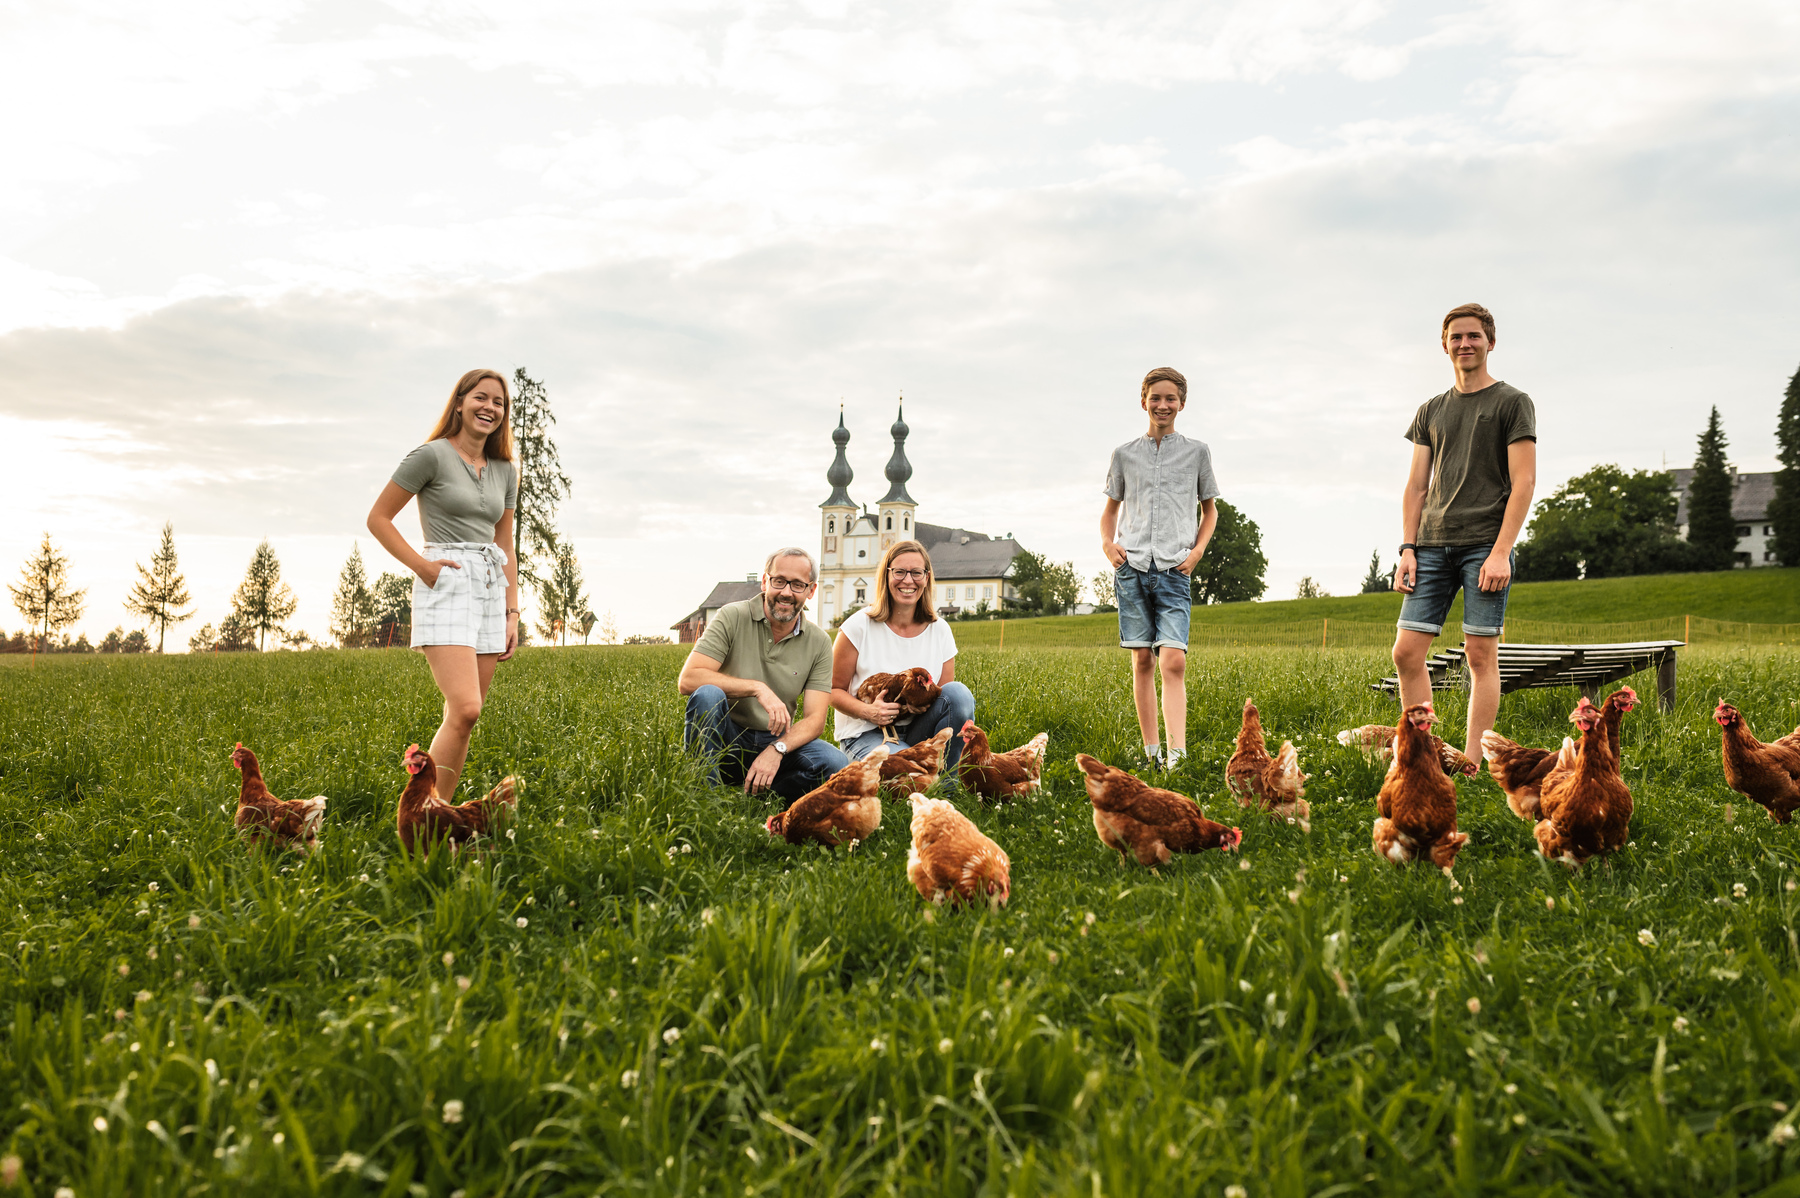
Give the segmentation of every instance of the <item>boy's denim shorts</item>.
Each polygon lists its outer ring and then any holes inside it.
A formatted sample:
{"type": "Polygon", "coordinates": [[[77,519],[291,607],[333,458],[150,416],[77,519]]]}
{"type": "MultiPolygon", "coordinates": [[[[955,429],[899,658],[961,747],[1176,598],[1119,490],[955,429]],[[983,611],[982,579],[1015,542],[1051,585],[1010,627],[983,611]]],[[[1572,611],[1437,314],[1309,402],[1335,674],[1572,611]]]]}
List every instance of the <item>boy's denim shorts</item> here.
{"type": "MultiPolygon", "coordinates": [[[[1398,623],[1398,628],[1439,635],[1459,587],[1464,594],[1463,631],[1466,636],[1496,637],[1501,634],[1510,586],[1497,592],[1483,592],[1479,586],[1480,569],[1494,547],[1490,544],[1470,546],[1432,546],[1415,548],[1417,571],[1413,592],[1405,595],[1398,623]]],[[[1516,550],[1508,559],[1516,559],[1516,550]]]]}
{"type": "Polygon", "coordinates": [[[1160,571],[1141,571],[1126,563],[1115,570],[1115,595],[1118,608],[1121,648],[1172,648],[1187,651],[1192,603],[1191,578],[1174,567],[1160,571]]]}

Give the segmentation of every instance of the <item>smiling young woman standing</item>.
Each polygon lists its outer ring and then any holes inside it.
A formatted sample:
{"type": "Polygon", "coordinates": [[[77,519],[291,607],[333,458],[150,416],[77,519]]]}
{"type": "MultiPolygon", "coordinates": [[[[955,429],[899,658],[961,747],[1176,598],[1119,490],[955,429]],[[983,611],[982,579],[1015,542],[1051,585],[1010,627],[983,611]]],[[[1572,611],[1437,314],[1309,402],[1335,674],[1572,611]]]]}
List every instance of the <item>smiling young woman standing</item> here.
{"type": "Polygon", "coordinates": [[[377,541],[414,574],[411,646],[423,651],[444,701],[443,721],[428,749],[437,768],[439,798],[451,803],[466,760],[472,731],[480,714],[498,662],[511,658],[516,648],[519,608],[517,570],[506,550],[512,541],[517,484],[510,424],[510,397],[504,377],[492,370],[471,370],[461,377],[427,442],[407,455],[375,501],[366,524],[377,541]],[[414,551],[393,520],[415,495],[424,533],[424,553],[414,551]]]}
{"type": "MultiPolygon", "coordinates": [[[[956,643],[947,623],[938,618],[931,605],[934,583],[930,558],[921,542],[906,539],[887,548],[877,565],[874,602],[844,619],[833,649],[832,704],[836,711],[835,730],[841,748],[851,760],[860,760],[883,742],[882,727],[886,724],[908,746],[930,738],[945,727],[955,733],[973,716],[975,701],[967,686],[955,681],[956,643]],[[928,669],[942,694],[929,709],[906,724],[894,724],[899,705],[889,702],[864,703],[854,692],[873,673],[904,671],[916,667],[928,669]]],[[[953,734],[945,748],[944,777],[953,789],[963,741],[953,734]]]]}

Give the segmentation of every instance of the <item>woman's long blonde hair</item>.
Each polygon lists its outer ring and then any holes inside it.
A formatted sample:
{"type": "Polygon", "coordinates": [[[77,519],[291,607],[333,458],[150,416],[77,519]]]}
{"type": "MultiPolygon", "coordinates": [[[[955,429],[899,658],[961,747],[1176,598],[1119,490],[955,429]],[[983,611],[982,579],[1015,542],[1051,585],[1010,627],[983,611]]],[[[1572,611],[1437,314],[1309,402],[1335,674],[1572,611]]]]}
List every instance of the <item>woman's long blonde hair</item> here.
{"type": "Polygon", "coordinates": [[[487,379],[493,379],[499,384],[505,404],[505,415],[500,426],[488,436],[483,452],[486,458],[511,461],[513,457],[513,442],[511,426],[512,399],[505,377],[492,369],[475,369],[467,372],[458,380],[442,414],[426,441],[457,436],[462,428],[461,404],[466,395],[479,383],[487,379]]]}
{"type": "Polygon", "coordinates": [[[890,565],[899,556],[906,554],[918,554],[923,559],[926,576],[920,598],[915,601],[916,617],[921,623],[933,622],[938,618],[933,606],[935,579],[931,558],[923,545],[915,540],[902,540],[894,543],[882,553],[876,568],[875,597],[867,608],[869,619],[886,623],[891,616],[890,565]]]}

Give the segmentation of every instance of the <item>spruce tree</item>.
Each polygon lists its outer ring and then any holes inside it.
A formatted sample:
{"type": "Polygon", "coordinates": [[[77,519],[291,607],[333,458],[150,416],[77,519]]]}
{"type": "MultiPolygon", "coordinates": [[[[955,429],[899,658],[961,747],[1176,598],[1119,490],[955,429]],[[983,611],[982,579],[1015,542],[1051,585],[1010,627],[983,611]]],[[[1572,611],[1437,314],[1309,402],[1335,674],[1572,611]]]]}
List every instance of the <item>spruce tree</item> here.
{"type": "Polygon", "coordinates": [[[1367,574],[1362,582],[1360,593],[1364,594],[1392,592],[1392,583],[1393,571],[1383,572],[1380,561],[1379,549],[1372,552],[1367,574]]]}
{"type": "Polygon", "coordinates": [[[524,367],[518,367],[512,381],[510,420],[516,457],[517,481],[513,553],[520,579],[539,589],[545,581],[535,568],[532,556],[540,554],[555,558],[557,541],[553,525],[557,503],[571,492],[570,480],[561,468],[559,451],[549,432],[555,423],[544,384],[528,375],[524,367]]]}
{"type": "Polygon", "coordinates": [[[193,611],[177,611],[191,602],[184,577],[180,571],[173,539],[172,522],[164,522],[161,545],[154,555],[149,570],[141,564],[136,565],[140,578],[134,585],[124,604],[128,611],[143,618],[159,632],[156,652],[162,653],[167,627],[191,618],[193,611]]]}
{"type": "Polygon", "coordinates": [[[1780,565],[1787,567],[1800,566],[1800,369],[1788,382],[1777,425],[1777,455],[1781,465],[1774,478],[1774,493],[1767,515],[1773,527],[1772,549],[1780,565]]]}
{"type": "Polygon", "coordinates": [[[235,641],[251,632],[257,634],[256,647],[260,650],[266,646],[268,632],[282,632],[284,622],[297,610],[297,600],[288,586],[281,581],[279,561],[266,538],[258,546],[248,567],[246,577],[234,594],[232,613],[221,627],[221,634],[226,640],[235,641]]]}
{"type": "Polygon", "coordinates": [[[79,620],[85,607],[85,589],[74,589],[69,586],[67,575],[68,559],[54,549],[49,534],[45,531],[39,553],[27,560],[21,571],[20,585],[8,585],[16,607],[38,631],[37,641],[41,648],[48,651],[50,634],[79,620]]]}
{"type": "Polygon", "coordinates": [[[1725,452],[1727,443],[1718,410],[1714,405],[1705,430],[1699,437],[1698,450],[1688,494],[1688,541],[1695,548],[1703,569],[1728,569],[1734,564],[1737,540],[1735,521],[1732,514],[1733,487],[1725,452]]]}
{"type": "Polygon", "coordinates": [[[353,545],[352,553],[344,565],[333,601],[330,632],[343,648],[361,648],[371,644],[379,616],[375,596],[368,586],[366,572],[358,546],[353,545]]]}

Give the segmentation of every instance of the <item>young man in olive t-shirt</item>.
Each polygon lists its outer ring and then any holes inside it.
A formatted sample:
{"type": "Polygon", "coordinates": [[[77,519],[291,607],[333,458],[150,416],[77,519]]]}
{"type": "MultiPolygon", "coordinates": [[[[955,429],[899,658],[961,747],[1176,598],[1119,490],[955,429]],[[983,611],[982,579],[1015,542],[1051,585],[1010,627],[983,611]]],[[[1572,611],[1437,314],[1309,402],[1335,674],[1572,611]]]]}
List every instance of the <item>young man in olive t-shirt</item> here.
{"type": "Polygon", "coordinates": [[[1501,694],[1497,651],[1512,574],[1513,548],[1530,507],[1535,483],[1535,409],[1529,395],[1490,375],[1487,362],[1496,340],[1493,315],[1479,304],[1465,304],[1451,310],[1443,320],[1441,342],[1455,373],[1455,386],[1421,406],[1405,436],[1415,444],[1409,476],[1403,495],[1403,537],[1394,584],[1404,596],[1393,653],[1402,708],[1431,700],[1426,659],[1459,588],[1464,596],[1463,633],[1471,684],[1464,753],[1473,761],[1481,760],[1481,735],[1492,727],[1501,694]]]}

